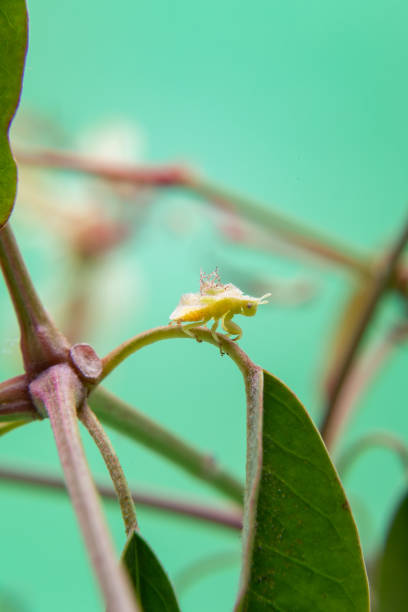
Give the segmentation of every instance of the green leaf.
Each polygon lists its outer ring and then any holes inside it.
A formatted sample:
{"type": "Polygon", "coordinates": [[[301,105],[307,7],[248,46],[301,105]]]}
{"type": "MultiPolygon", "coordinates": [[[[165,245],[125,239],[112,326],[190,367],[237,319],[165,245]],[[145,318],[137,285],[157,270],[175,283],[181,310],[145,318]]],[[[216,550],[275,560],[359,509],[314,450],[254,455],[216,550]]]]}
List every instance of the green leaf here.
{"type": "Polygon", "coordinates": [[[27,44],[27,14],[24,0],[1,0],[0,5],[0,227],[6,222],[12,210],[16,193],[17,177],[16,165],[11,154],[8,136],[9,127],[19,102],[27,44]]]}
{"type": "Polygon", "coordinates": [[[406,612],[408,608],[408,496],[407,493],[400,503],[392,520],[386,539],[383,551],[377,567],[375,579],[376,609],[377,612],[406,612]]]}
{"type": "Polygon", "coordinates": [[[20,420],[18,421],[13,421],[2,423],[0,423],[0,437],[13,430],[21,426],[29,423],[29,421],[20,420]]]}
{"type": "Polygon", "coordinates": [[[147,612],[178,612],[180,611],[172,586],[166,573],[155,555],[149,546],[143,538],[138,532],[134,531],[129,536],[122,557],[124,563],[128,571],[133,586],[143,608],[147,612]]]}
{"type": "Polygon", "coordinates": [[[235,610],[293,612],[365,612],[369,610],[368,585],[356,528],[342,487],[319,434],[302,405],[285,385],[268,373],[259,369],[259,379],[253,383],[259,391],[249,392],[248,421],[247,491],[245,503],[243,548],[244,554],[240,590],[235,610]]]}

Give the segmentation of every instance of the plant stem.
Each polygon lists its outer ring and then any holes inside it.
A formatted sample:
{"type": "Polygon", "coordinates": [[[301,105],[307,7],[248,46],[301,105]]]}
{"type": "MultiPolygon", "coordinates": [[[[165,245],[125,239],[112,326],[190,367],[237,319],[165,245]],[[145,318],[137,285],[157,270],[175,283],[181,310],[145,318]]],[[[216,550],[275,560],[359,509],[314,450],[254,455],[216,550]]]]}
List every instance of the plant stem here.
{"type": "Polygon", "coordinates": [[[341,393],[338,399],[338,403],[335,416],[333,419],[331,427],[333,432],[331,439],[331,446],[334,447],[341,434],[347,422],[361,397],[371,382],[377,378],[381,369],[382,371],[386,363],[390,359],[398,344],[408,337],[408,328],[407,324],[399,323],[392,328],[377,344],[369,348],[363,356],[356,363],[345,382],[341,393]]]}
{"type": "Polygon", "coordinates": [[[29,421],[41,418],[34,406],[29,395],[27,388],[28,381],[26,376],[22,375],[5,381],[0,384],[0,422],[5,421],[9,421],[22,420],[29,421]]]}
{"type": "Polygon", "coordinates": [[[84,402],[78,414],[79,418],[89,432],[96,444],[104,460],[109,472],[117,494],[127,535],[138,529],[137,520],[132,496],[123,470],[116,453],[107,435],[99,421],[86,402],[84,402]]]}
{"type": "MultiPolygon", "coordinates": [[[[129,406],[115,399],[114,405],[114,412],[109,402],[106,406],[106,395],[101,397],[97,390],[90,397],[90,404],[103,421],[107,422],[118,429],[140,440],[161,454],[176,462],[189,472],[211,484],[219,490],[241,504],[243,500],[243,488],[235,479],[223,472],[211,461],[193,448],[159,428],[145,417],[141,419],[129,406]],[[96,398],[96,404],[92,403],[92,398],[96,398]],[[132,423],[132,432],[128,425],[132,423]]],[[[111,352],[102,360],[103,368],[102,374],[98,382],[104,378],[127,357],[144,347],[162,340],[178,338],[191,340],[191,337],[186,335],[181,326],[168,325],[146,331],[125,342],[111,352]]],[[[237,344],[220,333],[215,340],[208,328],[199,327],[194,330],[196,340],[205,341],[216,346],[231,357],[243,374],[247,393],[250,386],[248,381],[254,371],[259,369],[240,348],[237,344]]]]}
{"type": "Polygon", "coordinates": [[[116,165],[105,162],[84,157],[68,151],[49,150],[27,151],[18,151],[16,156],[19,163],[36,166],[48,167],[92,175],[109,181],[159,187],[178,186],[182,185],[185,181],[187,170],[179,166],[143,167],[122,164],[116,165]]]}
{"type": "MultiPolygon", "coordinates": [[[[155,510],[167,512],[189,518],[207,522],[240,531],[242,527],[242,515],[238,509],[230,508],[218,508],[199,503],[147,492],[132,490],[131,495],[135,504],[155,510]]],[[[54,491],[66,493],[66,486],[63,479],[47,474],[35,473],[19,469],[4,467],[0,468],[0,481],[45,488],[54,491]]],[[[117,494],[114,488],[98,483],[96,487],[100,495],[107,500],[117,500],[117,494]]]]}
{"type": "MultiPolygon", "coordinates": [[[[124,342],[102,359],[103,369],[102,374],[98,381],[102,381],[109,373],[128,357],[142,348],[150,345],[159,341],[176,338],[193,340],[184,332],[182,325],[169,325],[154,328],[141,333],[124,342]]],[[[217,342],[213,337],[209,329],[205,327],[194,328],[195,340],[208,342],[229,355],[243,373],[247,372],[248,368],[255,367],[244,351],[239,347],[237,343],[229,339],[224,334],[217,334],[217,342]]]]}
{"type": "Polygon", "coordinates": [[[78,519],[107,607],[110,612],[134,612],[140,609],[134,600],[127,576],[117,561],[92,477],[85,456],[78,429],[76,410],[84,400],[84,392],[83,387],[74,371],[66,364],[60,364],[51,367],[35,379],[30,386],[31,395],[39,410],[47,413],[50,419],[67,485],[78,519]]]}
{"type": "Polygon", "coordinates": [[[402,229],[388,255],[379,267],[375,281],[373,282],[371,294],[362,310],[349,344],[345,351],[337,372],[333,376],[326,408],[321,428],[321,433],[327,447],[330,448],[336,436],[338,401],[344,385],[352,370],[362,341],[375,314],[380,301],[387,289],[392,279],[401,256],[408,241],[408,220],[406,220],[402,229]]]}
{"type": "Polygon", "coordinates": [[[280,213],[273,211],[270,206],[258,203],[249,198],[242,197],[195,175],[189,169],[178,166],[148,167],[140,167],[128,165],[115,165],[82,157],[75,154],[52,150],[30,152],[19,151],[17,155],[18,161],[24,164],[56,168],[88,174],[110,181],[158,187],[179,187],[184,188],[205,199],[224,211],[234,212],[251,221],[278,234],[288,242],[319,257],[345,267],[358,274],[371,275],[371,266],[359,253],[355,253],[348,247],[337,243],[300,222],[287,218],[280,213]]]}
{"type": "Polygon", "coordinates": [[[131,406],[101,387],[97,387],[89,398],[90,405],[100,419],[105,423],[123,434],[136,440],[179,466],[194,476],[201,479],[236,502],[242,504],[243,498],[243,485],[235,478],[220,468],[213,458],[209,455],[202,453],[189,444],[165,429],[131,406]]]}
{"type": "Polygon", "coordinates": [[[66,340],[53,324],[42,304],[37,294],[23,260],[9,223],[0,230],[0,262],[18,320],[21,336],[21,347],[25,369],[30,378],[52,365],[63,361],[67,358],[68,344],[66,340]]]}
{"type": "Polygon", "coordinates": [[[257,224],[261,227],[279,235],[280,238],[295,246],[313,254],[324,260],[330,261],[336,264],[347,268],[354,272],[365,275],[371,275],[370,263],[358,253],[353,252],[350,247],[340,244],[305,225],[273,210],[271,207],[229,191],[209,181],[190,175],[186,186],[196,194],[212,202],[222,209],[228,212],[233,212],[257,224]]]}

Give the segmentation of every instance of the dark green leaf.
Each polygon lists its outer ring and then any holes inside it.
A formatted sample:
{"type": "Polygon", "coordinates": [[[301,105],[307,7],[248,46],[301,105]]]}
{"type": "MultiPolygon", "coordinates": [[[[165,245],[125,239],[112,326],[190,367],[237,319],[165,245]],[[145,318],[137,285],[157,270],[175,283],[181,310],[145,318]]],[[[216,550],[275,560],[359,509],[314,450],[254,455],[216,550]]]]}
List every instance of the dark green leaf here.
{"type": "Polygon", "coordinates": [[[9,126],[17,108],[20,96],[27,42],[27,14],[24,0],[0,0],[0,7],[0,227],[6,222],[11,212],[15,198],[17,179],[16,166],[10,151],[8,136],[9,126]]]}
{"type": "Polygon", "coordinates": [[[387,536],[383,552],[380,559],[376,574],[375,586],[376,586],[375,592],[377,605],[376,610],[379,612],[406,612],[408,608],[408,500],[408,493],[401,502],[391,523],[387,536]]]}
{"type": "Polygon", "coordinates": [[[139,533],[134,531],[128,538],[122,557],[129,574],[136,593],[145,612],[179,612],[179,607],[172,586],[166,573],[155,555],[149,546],[139,533]]]}
{"type": "Polygon", "coordinates": [[[343,490],[320,436],[302,405],[287,387],[267,372],[260,370],[257,385],[259,391],[249,396],[248,431],[247,490],[244,520],[244,556],[240,590],[236,610],[292,612],[366,612],[369,608],[368,586],[356,528],[343,490]]]}

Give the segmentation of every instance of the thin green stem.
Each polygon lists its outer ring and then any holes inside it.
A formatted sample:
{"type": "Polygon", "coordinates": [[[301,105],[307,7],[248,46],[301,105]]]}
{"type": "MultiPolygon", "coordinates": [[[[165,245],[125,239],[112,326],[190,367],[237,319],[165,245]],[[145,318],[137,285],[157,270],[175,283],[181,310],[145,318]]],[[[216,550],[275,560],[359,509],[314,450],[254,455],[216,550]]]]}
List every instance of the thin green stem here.
{"type": "Polygon", "coordinates": [[[140,443],[174,463],[189,473],[207,483],[234,501],[242,505],[244,491],[242,483],[220,467],[211,455],[205,454],[167,430],[149,418],[102,387],[97,387],[89,397],[89,403],[99,419],[116,430],[140,443]]]}
{"type": "Polygon", "coordinates": [[[62,362],[67,359],[68,343],[64,337],[53,324],[39,298],[34,287],[16,242],[9,223],[0,230],[0,262],[18,320],[21,336],[21,346],[24,364],[26,372],[31,378],[51,365],[62,362]]]}
{"type": "Polygon", "coordinates": [[[121,465],[114,449],[108,437],[101,424],[86,402],[84,402],[78,413],[79,418],[89,432],[96,444],[104,460],[110,475],[117,494],[127,535],[138,529],[136,514],[131,492],[121,465]]]}
{"type": "Polygon", "coordinates": [[[134,599],[128,579],[123,569],[117,560],[102,511],[98,495],[86,460],[79,433],[77,419],[77,410],[84,400],[84,388],[74,371],[66,364],[60,364],[51,367],[35,379],[30,386],[30,391],[34,401],[40,411],[48,414],[54,434],[60,459],[69,493],[78,519],[87,548],[107,606],[110,611],[137,612],[140,608],[134,599]]]}
{"type": "Polygon", "coordinates": [[[372,285],[371,293],[362,309],[353,334],[347,347],[337,371],[333,376],[326,408],[321,428],[321,433],[327,447],[331,448],[333,442],[336,437],[336,430],[338,419],[339,399],[344,385],[353,369],[356,358],[363,340],[376,312],[381,299],[388,288],[393,277],[399,261],[408,241],[408,219],[407,219],[393,246],[379,268],[375,280],[372,285]]]}
{"type": "MultiPolygon", "coordinates": [[[[182,517],[206,522],[239,531],[242,529],[242,512],[236,507],[227,508],[210,506],[202,503],[171,497],[161,494],[132,489],[131,495],[135,504],[154,510],[174,514],[182,517]]],[[[64,480],[50,474],[39,473],[10,467],[0,466],[0,481],[12,483],[21,485],[38,487],[57,492],[66,493],[66,486],[64,480]]],[[[117,501],[117,493],[113,487],[100,483],[96,485],[99,493],[105,500],[117,501]]]]}

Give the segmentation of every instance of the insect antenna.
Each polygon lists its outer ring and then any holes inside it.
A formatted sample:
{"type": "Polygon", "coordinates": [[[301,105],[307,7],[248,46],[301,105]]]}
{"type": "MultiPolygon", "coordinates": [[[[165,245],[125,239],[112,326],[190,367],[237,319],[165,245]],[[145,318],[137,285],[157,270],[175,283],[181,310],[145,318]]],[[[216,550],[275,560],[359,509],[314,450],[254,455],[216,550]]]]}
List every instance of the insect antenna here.
{"type": "Polygon", "coordinates": [[[263,297],[258,298],[258,304],[265,304],[270,303],[265,299],[273,295],[270,293],[268,293],[262,296],[263,297]]]}

